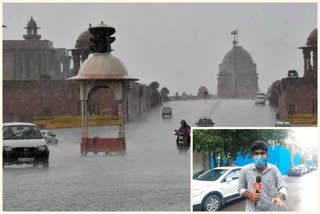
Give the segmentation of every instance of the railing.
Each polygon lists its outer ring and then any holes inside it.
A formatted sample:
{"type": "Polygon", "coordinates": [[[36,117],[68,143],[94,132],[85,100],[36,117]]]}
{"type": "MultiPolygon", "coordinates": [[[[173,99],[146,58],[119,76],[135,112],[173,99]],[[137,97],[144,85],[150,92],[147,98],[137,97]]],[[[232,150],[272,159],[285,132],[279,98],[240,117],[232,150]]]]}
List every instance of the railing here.
{"type": "MultiPolygon", "coordinates": [[[[42,128],[52,129],[61,128],[66,128],[81,127],[82,123],[81,116],[75,115],[59,115],[55,116],[40,116],[34,117],[33,123],[42,128]]],[[[120,119],[118,116],[102,115],[95,115],[93,116],[88,116],[88,126],[95,126],[114,125],[120,125],[120,119]]]]}
{"type": "Polygon", "coordinates": [[[283,117],[283,121],[288,122],[295,124],[317,124],[317,115],[315,114],[291,114],[293,115],[288,115],[285,117],[283,117]]]}

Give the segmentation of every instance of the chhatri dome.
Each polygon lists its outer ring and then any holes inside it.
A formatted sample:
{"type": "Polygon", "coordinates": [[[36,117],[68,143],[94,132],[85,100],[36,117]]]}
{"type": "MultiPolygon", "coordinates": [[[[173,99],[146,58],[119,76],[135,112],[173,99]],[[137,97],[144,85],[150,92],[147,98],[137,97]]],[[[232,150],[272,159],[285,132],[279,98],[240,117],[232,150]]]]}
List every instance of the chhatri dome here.
{"type": "Polygon", "coordinates": [[[317,47],[317,28],[313,30],[309,35],[307,39],[306,45],[309,46],[313,47],[317,47]]]}
{"type": "Polygon", "coordinates": [[[90,40],[93,36],[89,31],[90,30],[87,30],[85,31],[79,35],[78,39],[76,41],[75,48],[80,49],[89,49],[92,44],[90,40]]]}
{"type": "Polygon", "coordinates": [[[27,28],[37,28],[37,23],[33,20],[33,16],[30,17],[32,18],[28,21],[26,29],[27,28]]]}

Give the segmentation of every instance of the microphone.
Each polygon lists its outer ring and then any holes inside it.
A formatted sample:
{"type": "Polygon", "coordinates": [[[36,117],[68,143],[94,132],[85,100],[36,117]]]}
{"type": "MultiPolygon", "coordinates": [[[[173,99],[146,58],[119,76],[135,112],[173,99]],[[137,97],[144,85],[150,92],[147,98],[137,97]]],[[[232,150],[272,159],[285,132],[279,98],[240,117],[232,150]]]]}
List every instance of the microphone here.
{"type": "MultiPolygon", "coordinates": [[[[257,176],[256,179],[256,181],[253,185],[253,187],[256,193],[262,192],[261,191],[261,180],[262,180],[261,176],[257,176]]],[[[256,207],[257,203],[257,201],[255,204],[256,207]]]]}

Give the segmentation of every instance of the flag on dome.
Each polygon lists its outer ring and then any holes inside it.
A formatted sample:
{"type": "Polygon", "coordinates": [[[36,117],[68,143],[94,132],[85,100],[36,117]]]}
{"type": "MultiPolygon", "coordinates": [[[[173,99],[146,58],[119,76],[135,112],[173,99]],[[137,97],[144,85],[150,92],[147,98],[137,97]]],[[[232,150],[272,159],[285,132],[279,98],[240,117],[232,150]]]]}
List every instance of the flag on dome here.
{"type": "Polygon", "coordinates": [[[237,35],[238,33],[238,29],[237,29],[233,31],[232,30],[231,35],[237,35]]]}

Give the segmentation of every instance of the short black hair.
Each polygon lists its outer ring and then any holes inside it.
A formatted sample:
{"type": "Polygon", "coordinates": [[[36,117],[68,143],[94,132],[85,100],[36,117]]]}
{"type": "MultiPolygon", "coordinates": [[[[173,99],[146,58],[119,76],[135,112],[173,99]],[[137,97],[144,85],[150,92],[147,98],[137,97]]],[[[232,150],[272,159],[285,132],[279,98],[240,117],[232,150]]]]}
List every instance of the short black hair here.
{"type": "Polygon", "coordinates": [[[252,143],[254,144],[252,144],[250,149],[252,154],[253,154],[255,150],[261,149],[265,151],[267,154],[268,152],[268,145],[265,141],[259,140],[256,141],[252,143]]]}

